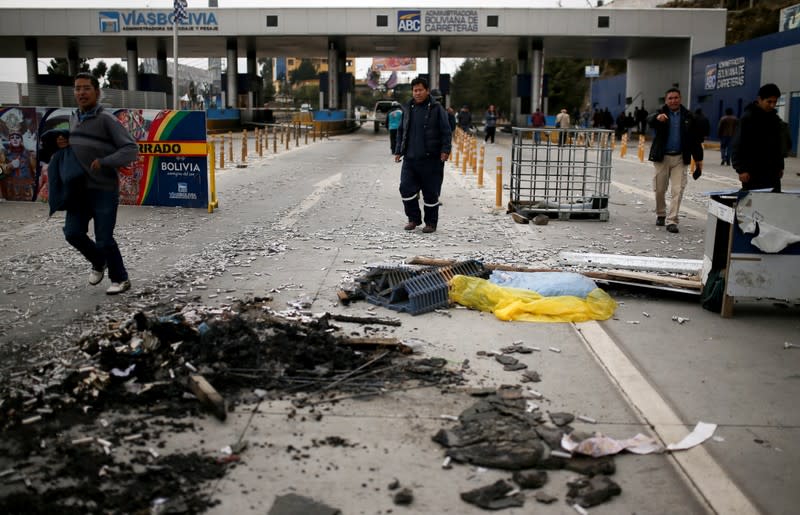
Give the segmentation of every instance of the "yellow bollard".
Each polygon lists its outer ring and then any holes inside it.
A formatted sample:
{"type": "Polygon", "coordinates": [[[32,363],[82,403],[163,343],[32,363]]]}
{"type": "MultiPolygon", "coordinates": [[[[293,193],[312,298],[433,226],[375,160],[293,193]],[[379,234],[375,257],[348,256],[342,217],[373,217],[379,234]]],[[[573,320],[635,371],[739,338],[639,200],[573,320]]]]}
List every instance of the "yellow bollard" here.
{"type": "Polygon", "coordinates": [[[219,169],[224,169],[225,165],[225,138],[224,133],[222,136],[221,134],[220,155],[219,169]]]}
{"type": "Polygon", "coordinates": [[[627,152],[628,137],[627,134],[623,134],[621,140],[620,153],[620,157],[625,157],[627,152]]]}
{"type": "Polygon", "coordinates": [[[644,155],[645,137],[643,134],[639,135],[638,153],[638,157],[640,162],[644,162],[644,155]]]}
{"type": "Polygon", "coordinates": [[[692,157],[690,162],[690,166],[689,170],[690,174],[694,172],[696,167],[696,163],[693,157],[692,157]]]}
{"type": "Polygon", "coordinates": [[[248,133],[246,129],[244,129],[242,133],[242,163],[246,162],[248,154],[248,133]]]}
{"type": "Polygon", "coordinates": [[[477,167],[478,141],[476,137],[473,141],[472,157],[471,164],[472,170],[472,174],[475,175],[477,174],[477,167]]]}
{"type": "Polygon", "coordinates": [[[229,138],[228,145],[228,161],[233,164],[233,136],[232,131],[229,131],[228,138],[229,138]]]}
{"type": "Polygon", "coordinates": [[[496,191],[495,208],[499,209],[502,208],[502,199],[503,183],[502,160],[502,156],[497,156],[496,171],[496,191]]]}
{"type": "Polygon", "coordinates": [[[480,151],[480,156],[478,169],[478,173],[477,184],[479,188],[483,188],[484,163],[485,155],[485,145],[482,145],[480,151]]]}
{"type": "Polygon", "coordinates": [[[209,181],[210,196],[208,206],[208,212],[212,214],[214,210],[218,205],[216,196],[215,181],[215,145],[213,139],[208,145],[207,148],[208,153],[209,181]]]}
{"type": "Polygon", "coordinates": [[[273,154],[277,154],[277,136],[278,132],[277,127],[272,127],[273,141],[273,154]]]}
{"type": "Polygon", "coordinates": [[[258,139],[257,137],[258,145],[258,151],[259,157],[263,157],[264,135],[264,133],[265,129],[257,129],[258,139]]]}
{"type": "Polygon", "coordinates": [[[285,141],[285,147],[288,151],[290,148],[290,138],[291,136],[289,130],[289,126],[290,125],[286,124],[283,127],[284,131],[285,141]]]}
{"type": "Polygon", "coordinates": [[[468,144],[465,149],[465,153],[462,160],[461,171],[462,175],[466,175],[467,164],[469,160],[469,149],[468,144]]]}
{"type": "Polygon", "coordinates": [[[295,147],[299,147],[300,126],[300,125],[299,121],[296,125],[295,131],[295,147]]]}
{"type": "Polygon", "coordinates": [[[305,129],[304,134],[304,144],[307,145],[308,145],[308,133],[309,131],[307,126],[304,126],[305,129]]]}
{"type": "Polygon", "coordinates": [[[314,143],[316,142],[317,130],[318,130],[316,125],[313,121],[312,123],[311,129],[312,131],[312,142],[314,143]]]}

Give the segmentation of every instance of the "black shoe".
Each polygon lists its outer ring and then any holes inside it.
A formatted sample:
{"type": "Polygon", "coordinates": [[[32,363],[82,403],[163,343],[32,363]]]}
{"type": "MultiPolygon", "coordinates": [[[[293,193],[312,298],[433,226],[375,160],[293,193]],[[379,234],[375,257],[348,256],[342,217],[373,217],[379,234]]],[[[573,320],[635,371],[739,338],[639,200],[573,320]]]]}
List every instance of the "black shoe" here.
{"type": "Polygon", "coordinates": [[[436,231],[436,225],[434,225],[426,224],[424,228],[422,230],[423,233],[432,233],[436,231]]]}
{"type": "Polygon", "coordinates": [[[656,226],[664,226],[665,224],[665,216],[658,216],[656,222],[656,226]]]}
{"type": "Polygon", "coordinates": [[[724,166],[726,164],[724,160],[722,161],[721,162],[721,166],[724,166]]]}
{"type": "Polygon", "coordinates": [[[421,224],[411,221],[410,221],[404,226],[404,230],[408,231],[412,231],[416,229],[416,227],[421,224]]]}
{"type": "Polygon", "coordinates": [[[679,230],[677,224],[669,224],[666,229],[667,229],[668,232],[673,233],[679,233],[679,230]]]}

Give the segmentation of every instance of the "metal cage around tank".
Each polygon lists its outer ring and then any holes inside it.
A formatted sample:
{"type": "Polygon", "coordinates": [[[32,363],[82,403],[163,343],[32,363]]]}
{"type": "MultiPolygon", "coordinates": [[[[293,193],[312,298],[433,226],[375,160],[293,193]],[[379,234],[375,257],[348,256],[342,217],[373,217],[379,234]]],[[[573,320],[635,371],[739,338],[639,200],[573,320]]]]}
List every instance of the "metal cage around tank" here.
{"type": "Polygon", "coordinates": [[[607,221],[612,160],[613,130],[582,128],[548,129],[516,128],[512,130],[512,152],[509,212],[516,212],[529,218],[542,214],[562,220],[575,219],[591,219],[607,221]]]}

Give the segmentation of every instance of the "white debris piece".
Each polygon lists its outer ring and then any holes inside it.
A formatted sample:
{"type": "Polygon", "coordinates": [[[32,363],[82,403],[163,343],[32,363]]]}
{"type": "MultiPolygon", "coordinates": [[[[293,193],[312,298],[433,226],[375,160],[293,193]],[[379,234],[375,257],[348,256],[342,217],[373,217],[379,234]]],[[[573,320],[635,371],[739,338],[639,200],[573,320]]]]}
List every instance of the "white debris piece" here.
{"type": "Polygon", "coordinates": [[[595,424],[597,423],[596,419],[583,415],[579,415],[578,414],[577,419],[588,423],[595,424]]]}
{"type": "Polygon", "coordinates": [[[549,347],[549,350],[555,353],[561,353],[561,350],[558,348],[554,347],[550,346],[552,347],[549,347]]]}

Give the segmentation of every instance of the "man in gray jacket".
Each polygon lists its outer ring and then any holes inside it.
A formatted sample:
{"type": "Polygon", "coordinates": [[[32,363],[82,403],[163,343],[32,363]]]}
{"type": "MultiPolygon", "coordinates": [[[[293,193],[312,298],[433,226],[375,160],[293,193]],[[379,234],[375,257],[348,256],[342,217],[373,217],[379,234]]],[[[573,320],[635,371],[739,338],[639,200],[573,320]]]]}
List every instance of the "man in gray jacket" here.
{"type": "Polygon", "coordinates": [[[67,210],[64,232],[67,241],[87,258],[92,267],[88,282],[94,286],[102,281],[107,267],[111,284],[105,293],[112,295],[127,291],[131,286],[119,248],[113,236],[119,202],[119,181],[117,168],[128,165],[137,159],[138,153],[137,143],[127,129],[111,114],[98,105],[100,91],[98,79],[89,73],[79,73],[74,79],[74,95],[79,108],[70,116],[70,143],[75,155],[85,172],[85,189],[83,193],[83,201],[67,210]],[[95,242],[87,236],[89,220],[94,220],[95,242]]]}

